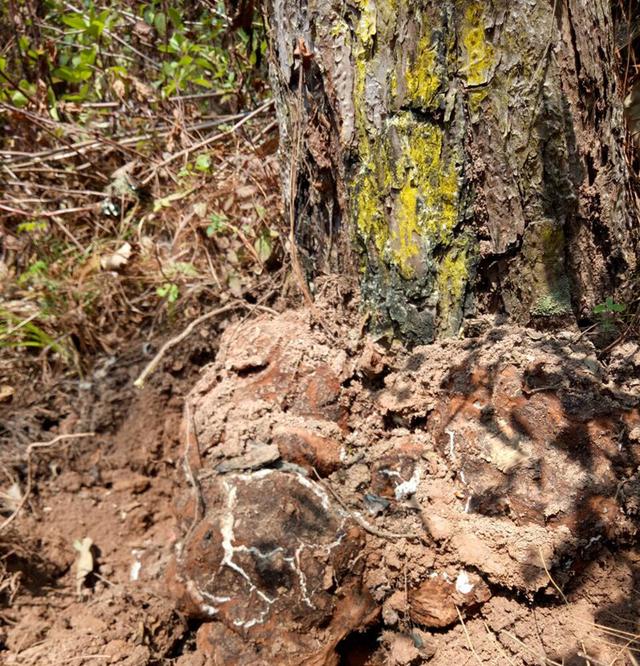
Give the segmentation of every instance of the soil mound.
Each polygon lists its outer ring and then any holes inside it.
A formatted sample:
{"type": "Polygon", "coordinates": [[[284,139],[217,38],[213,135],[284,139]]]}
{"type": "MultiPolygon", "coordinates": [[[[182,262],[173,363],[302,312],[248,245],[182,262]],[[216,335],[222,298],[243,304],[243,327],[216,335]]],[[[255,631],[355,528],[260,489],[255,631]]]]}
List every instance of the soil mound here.
{"type": "Polygon", "coordinates": [[[487,332],[461,340],[446,340],[397,356],[344,325],[336,341],[313,323],[312,313],[304,310],[233,326],[224,333],[218,357],[187,398],[182,425],[186,478],[179,510],[182,533],[170,579],[182,609],[208,621],[199,632],[199,648],[216,663],[258,664],[417,663],[452,664],[463,650],[472,649],[487,663],[500,663],[503,650],[514,663],[526,663],[538,653],[565,663],[583,653],[607,663],[621,650],[615,640],[599,638],[593,627],[636,608],[619,585],[632,585],[637,572],[632,548],[638,529],[640,415],[633,371],[635,349],[622,350],[607,370],[599,361],[592,345],[572,332],[549,335],[521,328],[478,325],[487,332]],[[542,630],[534,649],[525,642],[533,630],[528,616],[535,601],[542,630]]]}

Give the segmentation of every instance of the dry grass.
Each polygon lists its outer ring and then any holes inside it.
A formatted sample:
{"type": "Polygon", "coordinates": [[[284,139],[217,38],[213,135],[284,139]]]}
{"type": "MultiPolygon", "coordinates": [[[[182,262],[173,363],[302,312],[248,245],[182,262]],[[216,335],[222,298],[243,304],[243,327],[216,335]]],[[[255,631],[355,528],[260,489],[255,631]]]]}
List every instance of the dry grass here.
{"type": "MultiPolygon", "coordinates": [[[[216,134],[204,151],[207,133],[187,130],[188,125],[164,138],[162,133],[138,146],[147,156],[126,162],[130,155],[104,138],[94,140],[85,154],[78,155],[37,128],[22,112],[14,111],[8,116],[12,139],[4,141],[5,154],[17,153],[2,163],[8,184],[0,202],[0,232],[4,251],[0,259],[0,347],[5,352],[0,363],[0,385],[11,385],[17,369],[30,368],[43,378],[62,367],[83,371],[97,353],[115,354],[124,340],[149,339],[163,327],[199,316],[207,307],[246,297],[255,302],[261,293],[276,288],[284,259],[276,160],[273,154],[277,136],[268,103],[246,121],[216,134]],[[113,193],[124,163],[129,184],[146,175],[150,184],[137,195],[121,196],[113,193]],[[106,216],[102,204],[107,198],[120,210],[118,216],[106,216]],[[169,147],[177,159],[168,160],[169,147]],[[92,161],[82,162],[90,152],[92,161]]],[[[190,126],[196,126],[202,110],[190,109],[190,126]]],[[[104,112],[93,119],[96,125],[104,121],[104,112]]],[[[85,119],[85,133],[92,134],[90,121],[85,119]]]]}

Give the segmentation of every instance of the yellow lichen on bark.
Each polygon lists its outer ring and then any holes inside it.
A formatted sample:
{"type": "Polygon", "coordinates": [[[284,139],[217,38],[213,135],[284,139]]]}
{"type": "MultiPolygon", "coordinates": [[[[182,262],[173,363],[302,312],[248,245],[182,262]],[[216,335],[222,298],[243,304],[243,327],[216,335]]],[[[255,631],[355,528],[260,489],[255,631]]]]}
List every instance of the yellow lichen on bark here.
{"type": "Polygon", "coordinates": [[[441,333],[448,335],[454,334],[457,327],[456,322],[452,321],[452,317],[461,311],[463,300],[469,275],[467,249],[454,247],[444,256],[438,268],[438,276],[437,280],[439,297],[438,302],[438,309],[441,333]]]}
{"type": "Polygon", "coordinates": [[[411,260],[418,256],[420,252],[420,241],[421,231],[417,211],[418,189],[406,181],[397,198],[396,206],[397,210],[396,215],[397,225],[392,236],[394,249],[393,255],[403,277],[411,278],[415,270],[411,260]]]}
{"type": "Polygon", "coordinates": [[[366,239],[372,240],[382,257],[397,267],[402,276],[409,279],[415,275],[417,265],[431,262],[430,252],[439,245],[448,246],[452,241],[458,213],[458,171],[453,156],[443,157],[444,132],[437,124],[413,121],[411,114],[403,113],[388,121],[384,134],[370,146],[371,154],[367,167],[361,171],[354,185],[357,227],[366,239]],[[388,209],[394,211],[386,222],[383,212],[384,200],[393,203],[388,209]]]}
{"type": "Polygon", "coordinates": [[[441,81],[437,74],[437,53],[429,37],[425,35],[418,42],[416,54],[414,61],[406,73],[407,94],[412,103],[425,109],[439,106],[438,92],[441,86],[441,81]]]}
{"type": "Polygon", "coordinates": [[[489,82],[490,74],[495,62],[495,50],[493,46],[486,38],[484,20],[484,3],[474,2],[466,8],[462,21],[461,32],[461,40],[463,51],[460,70],[466,78],[467,86],[481,89],[469,91],[469,105],[472,112],[477,112],[481,103],[486,97],[488,93],[484,86],[489,82]]]}
{"type": "Polygon", "coordinates": [[[376,33],[376,25],[377,21],[376,4],[371,0],[356,0],[356,5],[360,11],[360,16],[359,21],[356,27],[356,33],[363,46],[368,46],[376,33]]]}
{"type": "Polygon", "coordinates": [[[355,202],[357,227],[364,237],[373,240],[377,250],[381,254],[385,249],[389,235],[388,224],[383,214],[382,201],[379,195],[379,189],[373,176],[369,169],[366,167],[355,189],[355,202]]]}

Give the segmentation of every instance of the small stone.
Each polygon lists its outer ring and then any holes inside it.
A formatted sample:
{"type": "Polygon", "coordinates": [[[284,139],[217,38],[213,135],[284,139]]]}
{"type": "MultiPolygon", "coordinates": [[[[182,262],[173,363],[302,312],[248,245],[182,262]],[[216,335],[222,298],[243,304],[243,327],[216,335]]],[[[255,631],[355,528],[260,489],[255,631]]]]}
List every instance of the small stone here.
{"type": "Polygon", "coordinates": [[[406,635],[397,633],[387,639],[389,644],[389,649],[390,663],[400,666],[408,666],[411,664],[417,663],[420,658],[420,654],[412,638],[406,635]]]}

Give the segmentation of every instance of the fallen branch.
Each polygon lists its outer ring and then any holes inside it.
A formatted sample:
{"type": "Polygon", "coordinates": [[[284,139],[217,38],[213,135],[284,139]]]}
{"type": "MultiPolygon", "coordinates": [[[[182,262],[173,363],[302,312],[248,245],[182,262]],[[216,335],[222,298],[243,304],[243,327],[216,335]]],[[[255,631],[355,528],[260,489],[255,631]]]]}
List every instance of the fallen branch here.
{"type": "MultiPolygon", "coordinates": [[[[13,168],[20,169],[47,161],[58,161],[100,149],[106,144],[130,153],[129,145],[169,135],[173,130],[173,126],[164,124],[156,127],[147,133],[123,136],[110,138],[98,135],[97,130],[91,130],[94,135],[94,139],[88,139],[32,153],[13,151],[10,158],[6,160],[13,168]],[[19,160],[25,157],[30,158],[26,160],[19,160]]],[[[201,131],[212,128],[224,123],[244,118],[248,114],[241,113],[222,117],[207,121],[185,126],[185,131],[201,131]]],[[[70,133],[75,133],[87,134],[87,128],[65,125],[65,129],[70,133]]],[[[3,154],[10,154],[10,151],[0,151],[3,154]]],[[[133,151],[139,156],[138,151],[133,151]]],[[[43,118],[41,122],[47,122],[43,118]]]]}
{"type": "Polygon", "coordinates": [[[0,209],[13,214],[20,215],[31,218],[35,217],[42,218],[54,217],[72,213],[93,211],[97,210],[96,205],[92,205],[65,209],[61,209],[53,211],[46,211],[40,212],[28,211],[15,208],[0,204],[0,209]]]}
{"type": "Polygon", "coordinates": [[[24,507],[30,495],[33,486],[32,463],[32,455],[35,450],[48,448],[63,440],[94,436],[95,432],[87,432],[83,433],[77,433],[73,434],[59,435],[47,442],[35,442],[28,445],[27,450],[27,484],[23,495],[18,506],[13,512],[0,526],[0,533],[4,531],[13,521],[24,507]]]}

